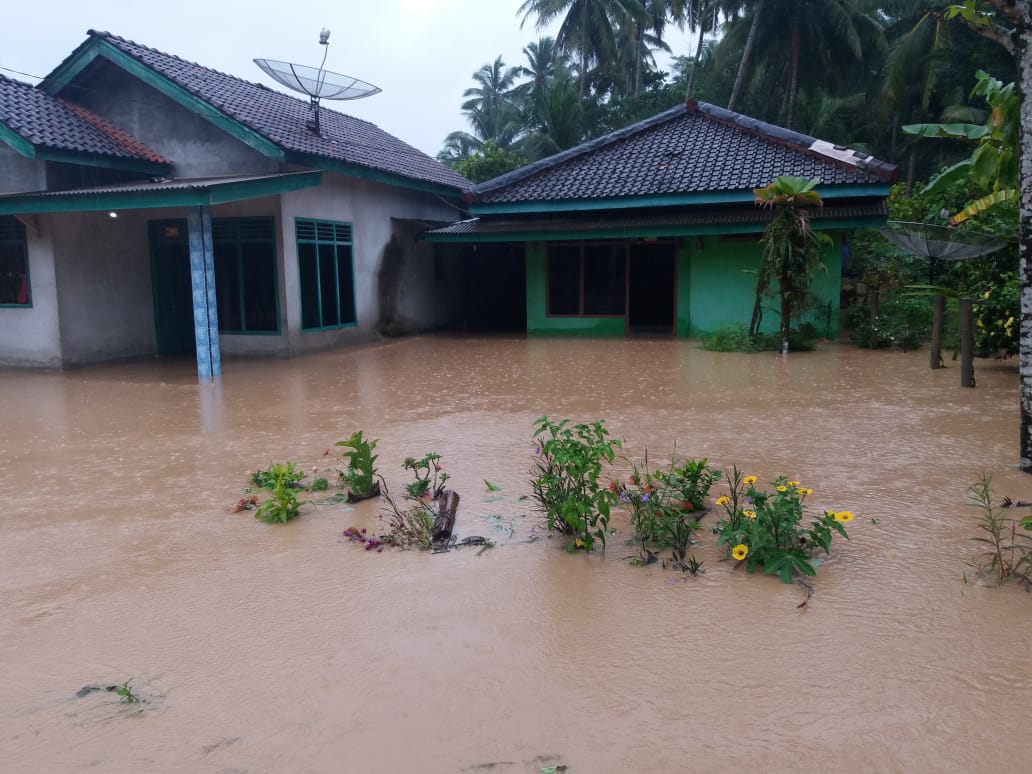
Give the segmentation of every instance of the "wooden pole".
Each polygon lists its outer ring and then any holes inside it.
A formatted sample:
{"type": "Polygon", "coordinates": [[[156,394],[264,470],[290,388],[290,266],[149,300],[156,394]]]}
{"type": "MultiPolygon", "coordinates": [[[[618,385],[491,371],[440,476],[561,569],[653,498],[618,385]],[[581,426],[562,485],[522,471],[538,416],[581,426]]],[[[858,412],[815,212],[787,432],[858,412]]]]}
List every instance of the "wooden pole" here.
{"type": "Polygon", "coordinates": [[[975,387],[975,382],[973,362],[974,352],[974,321],[973,308],[974,298],[960,298],[960,343],[961,369],[961,387],[975,387]]]}
{"type": "Polygon", "coordinates": [[[940,294],[933,295],[933,317],[930,350],[930,367],[934,369],[945,368],[944,363],[942,359],[941,350],[944,320],[945,302],[944,296],[940,294]]]}
{"type": "Polygon", "coordinates": [[[436,499],[438,510],[431,531],[432,542],[446,541],[452,535],[456,518],[456,512],[459,502],[459,496],[455,491],[444,489],[436,499]]]}

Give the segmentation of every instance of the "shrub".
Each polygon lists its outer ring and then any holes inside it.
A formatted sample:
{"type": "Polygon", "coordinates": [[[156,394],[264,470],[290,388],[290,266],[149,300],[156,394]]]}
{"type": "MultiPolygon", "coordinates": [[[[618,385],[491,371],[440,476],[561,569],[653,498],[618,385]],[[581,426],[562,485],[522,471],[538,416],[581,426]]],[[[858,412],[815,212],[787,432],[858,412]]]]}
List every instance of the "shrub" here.
{"type": "Polygon", "coordinates": [[[379,442],[375,439],[364,439],[362,430],[358,430],[346,441],[337,442],[336,446],[346,447],[348,451],[342,452],[340,460],[348,463],[344,469],[338,468],[340,480],[355,497],[362,498],[374,494],[376,486],[376,473],[375,462],[378,457],[372,453],[379,442]]]}
{"type": "Polygon", "coordinates": [[[709,336],[703,338],[702,348],[709,351],[724,352],[756,352],[759,348],[756,342],[749,334],[747,327],[739,322],[732,325],[721,325],[709,336]]]}

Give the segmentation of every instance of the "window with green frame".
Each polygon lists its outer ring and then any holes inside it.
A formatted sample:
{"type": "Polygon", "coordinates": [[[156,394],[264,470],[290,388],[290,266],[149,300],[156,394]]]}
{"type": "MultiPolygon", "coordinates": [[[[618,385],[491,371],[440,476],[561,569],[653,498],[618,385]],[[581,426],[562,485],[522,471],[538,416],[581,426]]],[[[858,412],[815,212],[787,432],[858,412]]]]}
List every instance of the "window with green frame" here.
{"type": "Polygon", "coordinates": [[[618,242],[598,243],[554,243],[549,247],[547,269],[548,316],[616,317],[624,315],[626,307],[627,249],[625,244],[618,242]]]}
{"type": "Polygon", "coordinates": [[[27,253],[27,243],[25,229],[22,223],[12,216],[0,216],[0,306],[31,307],[31,299],[27,253]]]}
{"type": "Polygon", "coordinates": [[[353,256],[352,227],[350,223],[296,219],[295,224],[300,282],[302,330],[316,330],[353,325],[356,321],[353,256]]]}
{"type": "Polygon", "coordinates": [[[276,275],[275,224],[273,217],[245,217],[241,218],[212,218],[212,227],[217,311],[220,332],[243,334],[255,333],[263,334],[280,332],[276,275]]]}

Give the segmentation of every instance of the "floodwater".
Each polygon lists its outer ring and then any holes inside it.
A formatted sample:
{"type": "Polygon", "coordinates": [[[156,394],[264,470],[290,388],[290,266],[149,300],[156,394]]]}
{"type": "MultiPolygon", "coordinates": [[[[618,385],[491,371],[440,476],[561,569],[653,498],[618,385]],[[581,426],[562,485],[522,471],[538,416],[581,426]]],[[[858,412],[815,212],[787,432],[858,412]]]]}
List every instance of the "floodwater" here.
{"type": "Polygon", "coordinates": [[[157,361],[62,372],[0,372],[5,421],[0,424],[0,675],[0,770],[14,772],[534,772],[562,762],[571,774],[738,771],[1018,772],[1028,766],[1028,700],[1032,686],[1032,596],[1015,584],[996,589],[977,583],[965,562],[976,552],[976,511],[966,504],[966,489],[981,472],[992,474],[997,495],[1032,500],[1032,478],[1016,471],[1019,414],[1015,364],[978,361],[976,389],[960,389],[958,367],[931,372],[926,353],[870,352],[829,344],[820,352],[788,356],[705,353],[690,341],[445,338],[424,336],[291,360],[227,362],[221,386],[198,386],[192,363],[157,361]],[[803,590],[722,562],[707,529],[696,552],[706,573],[697,577],[629,564],[626,524],[617,519],[607,555],[569,555],[540,532],[527,495],[533,420],[543,414],[585,421],[603,418],[632,454],[703,456],[769,480],[782,473],[814,488],[813,506],[855,511],[857,518],[818,571],[815,596],[802,609],[803,590]],[[379,468],[396,490],[405,482],[401,459],[437,450],[461,495],[457,531],[491,537],[498,547],[438,554],[365,551],[341,538],[346,527],[377,528],[377,503],[312,505],[285,527],[260,524],[249,513],[229,514],[251,470],[291,459],[310,469],[330,464],[324,452],[359,428],[379,440],[379,468]],[[105,690],[77,697],[80,688],[125,683],[146,701],[127,705],[105,690]]]}

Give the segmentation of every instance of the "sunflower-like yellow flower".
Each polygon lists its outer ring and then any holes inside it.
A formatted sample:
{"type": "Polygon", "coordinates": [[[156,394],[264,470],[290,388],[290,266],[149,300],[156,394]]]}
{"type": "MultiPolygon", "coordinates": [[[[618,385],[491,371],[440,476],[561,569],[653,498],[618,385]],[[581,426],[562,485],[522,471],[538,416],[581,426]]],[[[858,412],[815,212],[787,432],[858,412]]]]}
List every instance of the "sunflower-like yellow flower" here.
{"type": "Polygon", "coordinates": [[[988,290],[983,294],[983,298],[985,299],[989,299],[990,295],[990,291],[988,290]]]}
{"type": "Polygon", "coordinates": [[[839,511],[834,514],[834,519],[840,523],[846,523],[851,522],[855,518],[853,513],[849,511],[839,511]]]}
{"type": "Polygon", "coordinates": [[[742,513],[746,518],[752,519],[756,519],[757,515],[755,511],[749,510],[743,510],[742,513]]]}
{"type": "Polygon", "coordinates": [[[801,482],[797,480],[790,480],[789,482],[788,480],[788,485],[794,487],[799,487],[801,484],[801,482]]]}
{"type": "Polygon", "coordinates": [[[732,557],[736,560],[743,560],[747,556],[749,551],[748,547],[744,544],[739,544],[734,546],[731,553],[732,557]]]}
{"type": "Polygon", "coordinates": [[[801,495],[806,496],[812,494],[813,492],[812,488],[804,487],[797,487],[797,492],[801,495]]]}
{"type": "Polygon", "coordinates": [[[748,475],[750,476],[745,476],[742,480],[744,484],[749,485],[755,484],[757,480],[757,476],[753,475],[748,475]]]}
{"type": "Polygon", "coordinates": [[[730,503],[730,497],[726,496],[722,496],[716,500],[716,506],[724,506],[730,503]]]}
{"type": "Polygon", "coordinates": [[[787,487],[783,485],[780,485],[776,487],[777,491],[782,493],[787,492],[787,487]]]}

